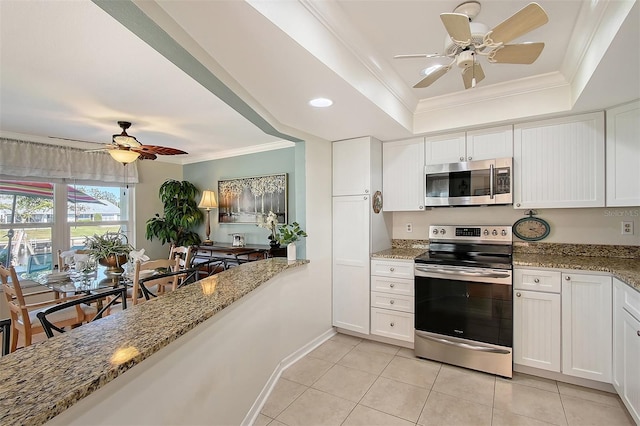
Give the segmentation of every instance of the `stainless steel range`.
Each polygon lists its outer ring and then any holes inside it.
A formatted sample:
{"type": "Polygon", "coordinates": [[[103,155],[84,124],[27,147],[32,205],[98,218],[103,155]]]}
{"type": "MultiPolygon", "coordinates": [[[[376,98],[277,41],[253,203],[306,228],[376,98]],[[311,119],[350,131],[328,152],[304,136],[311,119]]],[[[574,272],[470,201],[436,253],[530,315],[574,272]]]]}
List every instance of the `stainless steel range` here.
{"type": "Polygon", "coordinates": [[[511,226],[450,226],[429,226],[430,243],[428,253],[415,259],[415,352],[416,356],[512,378],[512,237],[511,226]]]}

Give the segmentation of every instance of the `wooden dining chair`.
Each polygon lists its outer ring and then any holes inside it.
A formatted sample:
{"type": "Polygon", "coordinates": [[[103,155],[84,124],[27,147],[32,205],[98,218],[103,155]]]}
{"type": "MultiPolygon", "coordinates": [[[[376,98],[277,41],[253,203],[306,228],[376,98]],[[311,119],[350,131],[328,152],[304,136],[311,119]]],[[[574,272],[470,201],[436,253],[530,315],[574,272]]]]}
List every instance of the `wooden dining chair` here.
{"type": "MultiPolygon", "coordinates": [[[[176,246],[172,244],[170,251],[169,259],[174,259],[178,258],[179,262],[179,270],[187,269],[191,267],[193,250],[193,246],[176,246]]],[[[187,274],[178,276],[178,285],[179,287],[186,278],[187,274]]]]}
{"type": "MultiPolygon", "coordinates": [[[[135,305],[146,300],[141,289],[140,278],[148,278],[141,274],[142,271],[170,271],[174,272],[179,270],[179,260],[175,258],[173,259],[163,259],[144,261],[146,262],[136,261],[134,265],[133,283],[132,290],[130,295],[132,304],[135,305]]],[[[178,279],[179,275],[172,276],[155,279],[145,280],[144,285],[152,294],[157,295],[165,293],[168,288],[175,290],[178,286],[178,279]]]]}
{"type": "MultiPolygon", "coordinates": [[[[38,312],[49,307],[72,298],[63,298],[28,304],[26,302],[26,298],[38,295],[53,293],[51,290],[39,291],[32,293],[24,294],[14,267],[5,268],[0,265],[0,278],[10,314],[11,322],[11,343],[10,352],[17,350],[18,339],[21,332],[24,336],[24,347],[31,345],[33,336],[45,332],[37,317],[38,312]]],[[[86,305],[78,305],[58,312],[50,318],[58,327],[74,326],[79,325],[95,316],[97,308],[86,305]]]]}

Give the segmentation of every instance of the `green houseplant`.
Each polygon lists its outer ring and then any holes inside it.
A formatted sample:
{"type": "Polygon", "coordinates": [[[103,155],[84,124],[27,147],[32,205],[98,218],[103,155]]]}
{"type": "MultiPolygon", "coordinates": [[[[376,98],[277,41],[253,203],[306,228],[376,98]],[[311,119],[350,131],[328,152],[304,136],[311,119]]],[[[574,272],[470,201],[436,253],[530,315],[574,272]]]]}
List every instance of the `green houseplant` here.
{"type": "Polygon", "coordinates": [[[191,229],[202,223],[204,216],[202,212],[198,207],[195,198],[199,191],[193,184],[187,181],[180,181],[169,179],[162,184],[159,190],[159,196],[164,206],[162,218],[158,213],[146,222],[146,238],[151,241],[157,237],[163,245],[170,242],[178,246],[198,245],[201,241],[198,234],[191,229]]]}
{"type": "Polygon", "coordinates": [[[287,249],[287,257],[288,261],[295,261],[297,258],[297,251],[295,242],[302,238],[307,236],[306,232],[300,228],[300,226],[296,221],[291,224],[286,224],[279,226],[279,233],[277,234],[277,238],[280,243],[286,245],[287,249]]]}
{"type": "Polygon", "coordinates": [[[121,265],[127,264],[129,253],[134,249],[128,242],[127,236],[119,232],[108,232],[102,235],[95,234],[91,237],[86,237],[85,242],[85,246],[88,251],[88,254],[98,261],[102,265],[107,267],[106,274],[120,274],[125,272],[121,265]]]}

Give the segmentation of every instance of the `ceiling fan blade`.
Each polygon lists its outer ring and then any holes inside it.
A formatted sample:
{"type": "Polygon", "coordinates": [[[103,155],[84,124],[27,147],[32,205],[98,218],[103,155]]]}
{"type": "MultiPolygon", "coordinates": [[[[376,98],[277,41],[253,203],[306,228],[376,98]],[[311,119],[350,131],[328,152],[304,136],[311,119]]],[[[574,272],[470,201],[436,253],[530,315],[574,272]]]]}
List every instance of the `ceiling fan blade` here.
{"type": "Polygon", "coordinates": [[[531,31],[547,23],[549,18],[543,8],[536,3],[529,3],[528,5],[495,27],[489,36],[492,41],[496,43],[506,43],[531,31]]]}
{"type": "Polygon", "coordinates": [[[462,76],[465,88],[468,89],[473,87],[485,78],[484,72],[480,64],[476,63],[471,67],[465,68],[462,72],[462,76]],[[473,78],[475,78],[475,85],[473,82],[473,78]]]}
{"type": "Polygon", "coordinates": [[[395,54],[394,59],[398,59],[417,58],[432,58],[445,56],[437,53],[432,53],[434,54],[404,54],[396,55],[395,54]]]}
{"type": "Polygon", "coordinates": [[[531,43],[506,45],[490,53],[488,59],[490,62],[516,64],[531,64],[536,61],[543,49],[545,44],[541,42],[537,43],[531,43]]]}
{"type": "Polygon", "coordinates": [[[138,152],[142,155],[143,154],[171,155],[187,154],[187,152],[178,149],[167,147],[161,146],[147,145],[143,145],[136,148],[131,148],[131,150],[138,152]]]}
{"type": "Polygon", "coordinates": [[[451,39],[457,42],[461,42],[463,48],[471,42],[471,31],[468,16],[458,13],[443,13],[439,15],[451,39]]]}
{"type": "Polygon", "coordinates": [[[139,159],[142,160],[154,160],[158,157],[154,153],[141,151],[137,150],[133,150],[140,154],[139,159]]]}
{"type": "Polygon", "coordinates": [[[427,87],[433,83],[445,74],[451,67],[443,66],[430,73],[423,79],[413,86],[415,88],[423,88],[427,87]]]}

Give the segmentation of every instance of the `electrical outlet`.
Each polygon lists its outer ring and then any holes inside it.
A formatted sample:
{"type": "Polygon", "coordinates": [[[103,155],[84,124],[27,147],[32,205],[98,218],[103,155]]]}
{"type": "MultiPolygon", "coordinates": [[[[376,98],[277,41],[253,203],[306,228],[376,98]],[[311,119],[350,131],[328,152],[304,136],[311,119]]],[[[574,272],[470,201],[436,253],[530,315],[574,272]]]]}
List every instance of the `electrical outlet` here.
{"type": "Polygon", "coordinates": [[[406,232],[408,233],[412,233],[412,223],[407,223],[406,226],[406,232]]]}
{"type": "Polygon", "coordinates": [[[634,222],[632,221],[622,221],[621,224],[621,234],[624,235],[633,235],[634,233],[634,222]]]}

